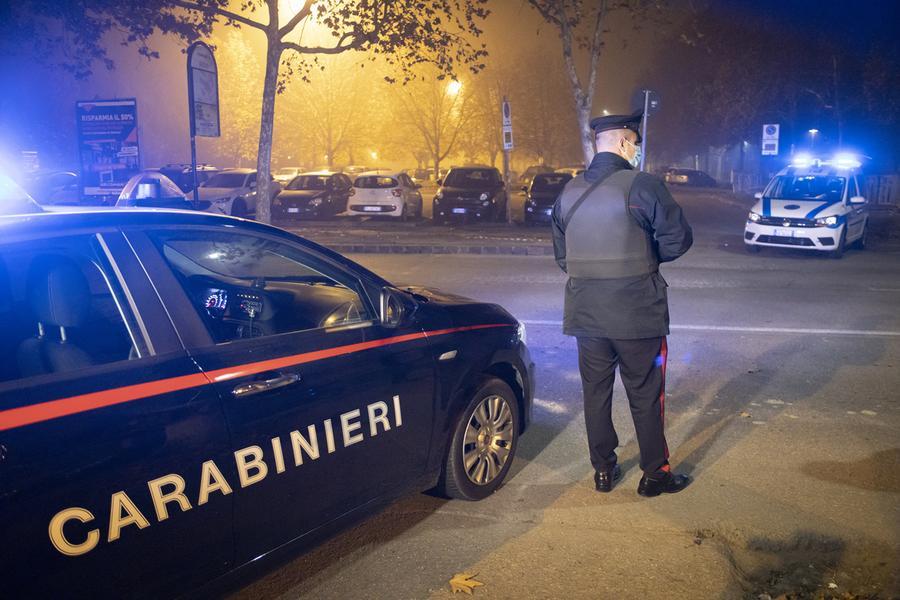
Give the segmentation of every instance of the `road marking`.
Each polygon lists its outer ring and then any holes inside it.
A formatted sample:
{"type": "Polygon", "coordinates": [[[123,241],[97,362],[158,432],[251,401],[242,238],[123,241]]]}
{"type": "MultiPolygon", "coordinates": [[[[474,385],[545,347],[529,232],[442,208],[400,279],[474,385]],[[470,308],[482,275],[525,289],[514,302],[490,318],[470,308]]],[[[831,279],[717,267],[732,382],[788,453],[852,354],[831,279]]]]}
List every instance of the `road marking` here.
{"type": "MultiPolygon", "coordinates": [[[[880,330],[828,329],[798,328],[758,327],[700,325],[671,325],[670,329],[674,331],[704,331],[738,333],[773,333],[796,334],[829,335],[870,336],[900,337],[900,331],[880,330]]],[[[540,320],[522,320],[521,322],[529,326],[562,326],[562,321],[540,320]]]]}

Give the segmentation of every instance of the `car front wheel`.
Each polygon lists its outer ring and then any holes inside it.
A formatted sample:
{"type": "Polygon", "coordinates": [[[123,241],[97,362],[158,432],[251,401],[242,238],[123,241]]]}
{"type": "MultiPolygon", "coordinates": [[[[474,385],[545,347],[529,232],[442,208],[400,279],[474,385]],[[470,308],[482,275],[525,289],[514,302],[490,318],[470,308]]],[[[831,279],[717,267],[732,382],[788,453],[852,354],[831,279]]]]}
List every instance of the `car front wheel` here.
{"type": "Polygon", "coordinates": [[[445,460],[438,491],[448,497],[469,500],[480,500],[490,495],[501,486],[510,468],[516,451],[520,426],[520,414],[516,396],[510,386],[498,378],[486,378],[481,383],[471,398],[455,428],[445,460]]]}

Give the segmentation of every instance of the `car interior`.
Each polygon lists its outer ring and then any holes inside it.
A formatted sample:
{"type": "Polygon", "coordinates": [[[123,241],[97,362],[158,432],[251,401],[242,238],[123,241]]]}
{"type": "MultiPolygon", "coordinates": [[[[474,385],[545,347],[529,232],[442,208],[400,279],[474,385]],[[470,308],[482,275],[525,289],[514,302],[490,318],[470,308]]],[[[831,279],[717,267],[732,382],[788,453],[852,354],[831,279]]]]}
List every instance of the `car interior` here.
{"type": "Polygon", "coordinates": [[[102,272],[92,257],[69,248],[27,250],[7,247],[0,249],[0,327],[5,333],[0,339],[0,382],[35,376],[76,370],[91,366],[138,357],[116,301],[102,272]]]}
{"type": "Polygon", "coordinates": [[[278,245],[256,244],[236,236],[230,239],[208,240],[170,238],[158,241],[164,257],[172,268],[216,343],[322,328],[338,327],[369,322],[371,318],[358,292],[350,287],[335,280],[280,253],[278,245]]]}

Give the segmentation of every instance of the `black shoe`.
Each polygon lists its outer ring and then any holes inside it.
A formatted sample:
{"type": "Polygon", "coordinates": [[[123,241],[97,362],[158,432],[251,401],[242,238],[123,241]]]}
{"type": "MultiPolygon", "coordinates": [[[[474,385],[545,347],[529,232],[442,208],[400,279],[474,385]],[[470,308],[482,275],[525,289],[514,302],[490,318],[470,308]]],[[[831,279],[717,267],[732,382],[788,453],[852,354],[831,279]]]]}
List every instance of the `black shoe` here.
{"type": "Polygon", "coordinates": [[[621,479],[622,473],[619,466],[615,465],[611,471],[601,471],[595,472],[594,478],[595,482],[595,487],[598,492],[607,493],[611,491],[617,481],[621,479]]]}
{"type": "Polygon", "coordinates": [[[669,472],[666,472],[652,476],[644,475],[641,479],[637,491],[639,495],[646,497],[653,497],[658,496],[663,493],[676,493],[681,491],[687,487],[691,481],[690,476],[679,474],[673,474],[669,472]]]}

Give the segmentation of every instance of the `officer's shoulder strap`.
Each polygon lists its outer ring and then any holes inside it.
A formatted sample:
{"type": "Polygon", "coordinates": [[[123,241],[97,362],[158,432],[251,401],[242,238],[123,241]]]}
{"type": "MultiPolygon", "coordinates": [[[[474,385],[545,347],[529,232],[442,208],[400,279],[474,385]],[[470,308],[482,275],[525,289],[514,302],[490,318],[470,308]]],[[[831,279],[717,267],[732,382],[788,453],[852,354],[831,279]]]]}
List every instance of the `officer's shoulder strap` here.
{"type": "Polygon", "coordinates": [[[598,186],[612,178],[619,180],[621,179],[621,183],[626,189],[626,196],[638,173],[638,171],[631,169],[622,169],[599,179],[589,186],[574,203],[567,212],[563,219],[563,228],[566,229],[575,213],[581,206],[588,197],[598,186]]]}

